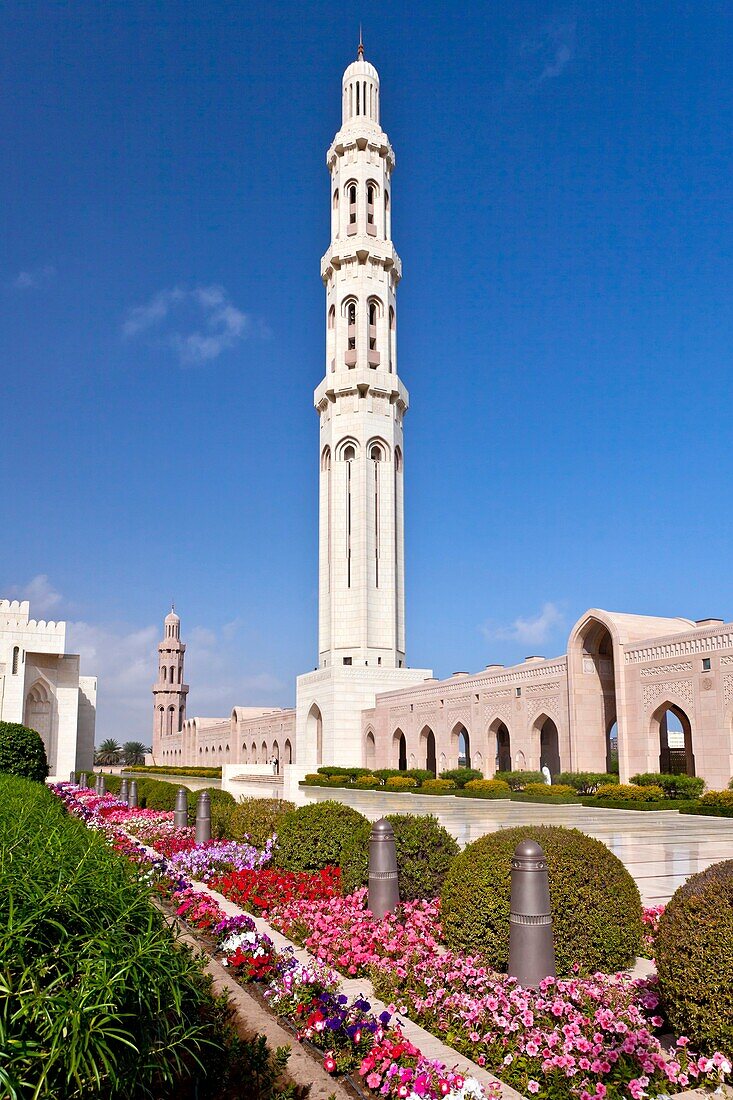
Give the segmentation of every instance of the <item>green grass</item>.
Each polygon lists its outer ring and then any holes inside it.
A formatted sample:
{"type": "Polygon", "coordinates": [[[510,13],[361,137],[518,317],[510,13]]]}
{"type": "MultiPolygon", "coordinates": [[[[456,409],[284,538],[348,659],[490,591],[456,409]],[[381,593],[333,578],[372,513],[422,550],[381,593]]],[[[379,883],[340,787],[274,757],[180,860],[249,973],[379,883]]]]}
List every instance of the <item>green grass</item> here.
{"type": "Polygon", "coordinates": [[[122,769],[123,773],[134,773],[155,775],[156,774],[163,774],[207,778],[222,778],[222,767],[180,767],[146,766],[141,765],[139,766],[130,766],[122,769]]]}

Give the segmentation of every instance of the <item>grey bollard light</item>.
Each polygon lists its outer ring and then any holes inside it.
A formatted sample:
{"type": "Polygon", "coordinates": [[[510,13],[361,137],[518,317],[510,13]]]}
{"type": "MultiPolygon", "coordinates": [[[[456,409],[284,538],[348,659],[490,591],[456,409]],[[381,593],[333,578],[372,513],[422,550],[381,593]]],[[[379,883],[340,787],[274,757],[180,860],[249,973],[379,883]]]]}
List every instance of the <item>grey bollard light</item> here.
{"type": "Polygon", "coordinates": [[[211,805],[209,791],[202,791],[199,795],[196,811],[195,830],[195,840],[197,846],[206,843],[211,840],[211,805]]]}
{"type": "Polygon", "coordinates": [[[75,783],[76,779],[76,773],[73,769],[70,773],[70,778],[69,782],[73,784],[75,783]]]}
{"type": "Polygon", "coordinates": [[[128,798],[127,800],[129,808],[138,808],[138,794],[137,783],[134,779],[130,781],[128,791],[128,798]]]}
{"type": "Polygon", "coordinates": [[[95,794],[98,795],[101,793],[101,773],[97,773],[95,780],[95,794]]]}
{"type": "Polygon", "coordinates": [[[87,777],[87,773],[81,773],[79,779],[79,787],[82,789],[86,789],[88,785],[87,777]]]}
{"type": "Polygon", "coordinates": [[[106,795],[106,782],[105,777],[101,773],[99,781],[99,795],[106,795]]]}
{"type": "Polygon", "coordinates": [[[547,864],[543,850],[536,842],[526,839],[515,848],[511,863],[511,888],[509,954],[508,975],[516,978],[521,987],[536,988],[545,977],[555,977],[555,958],[547,864]]]}
{"type": "Polygon", "coordinates": [[[380,920],[400,903],[394,834],[390,824],[385,818],[381,818],[372,825],[369,842],[369,869],[368,906],[375,918],[380,920]]]}
{"type": "Polygon", "coordinates": [[[185,787],[179,787],[177,792],[174,815],[174,825],[176,829],[182,828],[186,828],[188,823],[188,814],[187,791],[185,787]]]}
{"type": "Polygon", "coordinates": [[[118,798],[122,801],[127,802],[129,795],[129,784],[126,778],[122,780],[120,790],[118,798]]]}

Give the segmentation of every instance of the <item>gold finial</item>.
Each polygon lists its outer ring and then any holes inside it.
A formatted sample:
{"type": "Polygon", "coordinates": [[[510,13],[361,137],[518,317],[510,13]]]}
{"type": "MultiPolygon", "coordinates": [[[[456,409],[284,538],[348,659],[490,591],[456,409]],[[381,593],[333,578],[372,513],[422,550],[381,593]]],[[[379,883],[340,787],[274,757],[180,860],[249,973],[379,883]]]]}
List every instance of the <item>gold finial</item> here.
{"type": "Polygon", "coordinates": [[[364,55],[363,37],[362,32],[362,26],[360,22],[359,34],[358,55],[358,59],[363,59],[364,55]]]}

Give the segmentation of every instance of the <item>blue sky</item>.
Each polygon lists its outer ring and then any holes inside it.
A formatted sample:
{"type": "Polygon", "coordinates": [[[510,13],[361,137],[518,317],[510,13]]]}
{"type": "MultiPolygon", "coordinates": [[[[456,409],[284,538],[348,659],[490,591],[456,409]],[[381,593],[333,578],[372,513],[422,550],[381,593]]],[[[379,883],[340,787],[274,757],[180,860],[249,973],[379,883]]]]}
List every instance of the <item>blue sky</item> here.
{"type": "Polygon", "coordinates": [[[407,4],[120,2],[9,3],[0,16],[0,340],[4,524],[0,548],[0,594],[31,596],[36,613],[69,620],[71,640],[100,679],[98,736],[148,737],[155,644],[172,597],[183,617],[191,713],[218,715],[235,703],[293,703],[295,675],[316,664],[316,551],[317,421],[311,398],[324,366],[324,298],[318,268],[330,232],[325,149],[339,125],[341,71],[354,56],[359,20],[382,81],[383,123],[397,152],[392,231],[405,268],[398,303],[400,371],[413,402],[406,425],[408,660],[443,674],[562,651],[572,622],[590,605],[642,613],[730,617],[731,351],[733,344],[733,23],[729,4],[722,2],[407,4]]]}

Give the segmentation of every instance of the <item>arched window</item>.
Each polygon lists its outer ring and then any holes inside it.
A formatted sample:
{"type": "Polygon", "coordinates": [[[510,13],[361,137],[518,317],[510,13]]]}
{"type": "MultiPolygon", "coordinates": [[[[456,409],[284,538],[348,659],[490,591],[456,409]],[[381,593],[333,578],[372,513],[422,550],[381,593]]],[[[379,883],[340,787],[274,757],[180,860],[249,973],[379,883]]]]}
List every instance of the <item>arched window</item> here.
{"type": "Polygon", "coordinates": [[[182,681],[182,666],[180,666],[178,670],[178,683],[180,684],[182,681]]]}
{"type": "Polygon", "coordinates": [[[179,721],[178,728],[179,732],[182,730],[184,721],[184,708],[180,706],[179,711],[179,721]]]}
{"type": "Polygon", "coordinates": [[[356,115],[359,115],[361,113],[360,108],[360,96],[361,86],[359,82],[357,82],[356,87],[356,115]]]}
{"type": "Polygon", "coordinates": [[[370,235],[376,235],[375,214],[376,186],[372,181],[367,184],[367,233],[370,235]]]}
{"type": "Polygon", "coordinates": [[[163,683],[167,682],[167,668],[166,666],[162,666],[161,673],[161,677],[163,683]]]}
{"type": "Polygon", "coordinates": [[[377,328],[380,311],[378,299],[370,299],[368,303],[368,363],[371,369],[376,369],[379,365],[380,361],[380,357],[378,349],[377,328]]]}
{"type": "Polygon", "coordinates": [[[384,203],[384,212],[385,220],[384,233],[386,238],[389,239],[391,232],[390,205],[390,198],[389,193],[385,190],[384,203]]]}
{"type": "Polygon", "coordinates": [[[391,373],[395,370],[396,350],[396,317],[394,308],[390,305],[389,312],[389,358],[388,369],[391,373]]]}
{"type": "Polygon", "coordinates": [[[335,351],[335,306],[331,305],[328,311],[327,318],[327,359],[330,365],[331,371],[335,371],[336,366],[335,351]]]}
{"type": "Polygon", "coordinates": [[[12,674],[17,676],[18,672],[19,666],[20,649],[17,645],[13,648],[12,659],[12,674]]]}
{"type": "Polygon", "coordinates": [[[357,319],[356,306],[356,300],[350,299],[345,305],[345,313],[347,325],[347,340],[345,358],[345,362],[347,367],[351,368],[355,367],[357,359],[356,346],[357,328],[356,323],[357,319]]]}
{"type": "Polygon", "coordinates": [[[175,712],[175,708],[172,704],[168,710],[168,734],[172,735],[174,731],[175,712]]]}
{"type": "Polygon", "coordinates": [[[380,574],[379,570],[380,562],[380,511],[381,507],[380,496],[380,466],[383,456],[381,448],[375,444],[370,451],[370,457],[373,463],[373,493],[374,515],[374,565],[375,587],[379,588],[380,574]]]}
{"type": "Polygon", "coordinates": [[[171,665],[170,670],[170,682],[171,684],[175,683],[175,667],[171,665]]]}
{"type": "Polygon", "coordinates": [[[348,223],[348,233],[352,235],[356,233],[357,223],[357,187],[355,183],[351,183],[348,187],[349,212],[348,223]]]}

